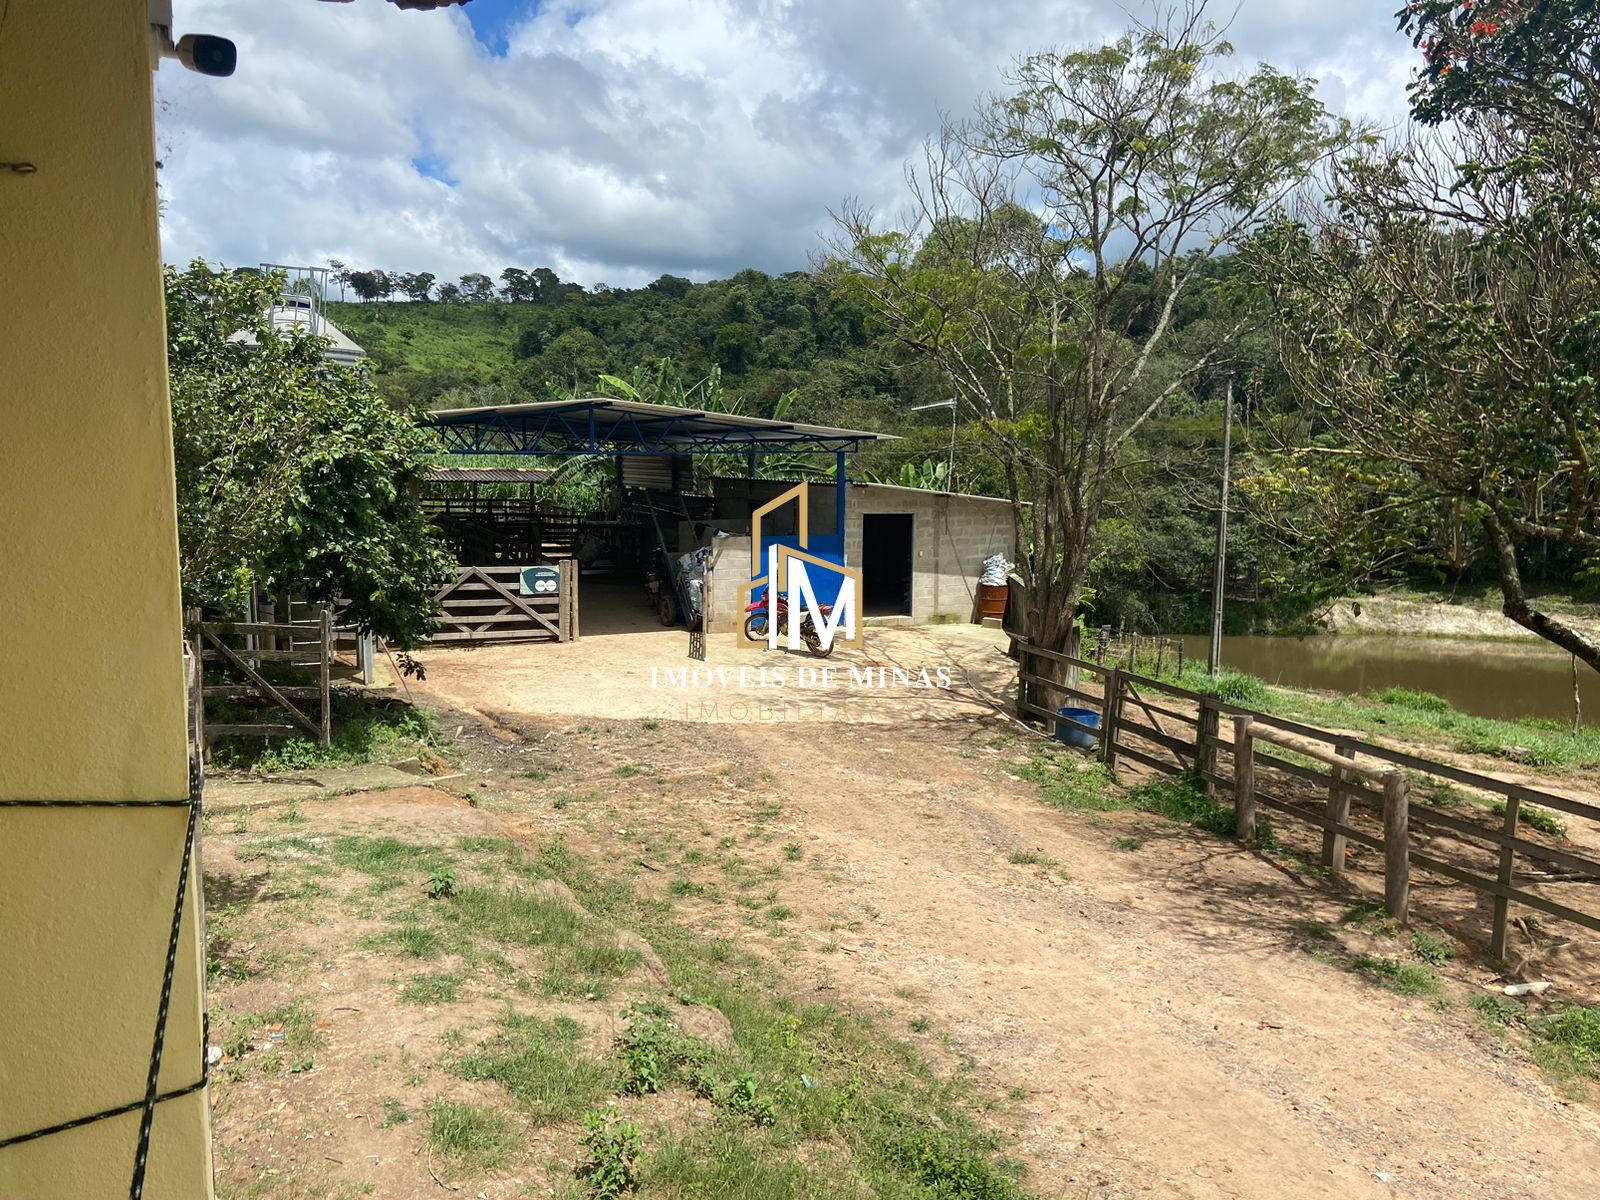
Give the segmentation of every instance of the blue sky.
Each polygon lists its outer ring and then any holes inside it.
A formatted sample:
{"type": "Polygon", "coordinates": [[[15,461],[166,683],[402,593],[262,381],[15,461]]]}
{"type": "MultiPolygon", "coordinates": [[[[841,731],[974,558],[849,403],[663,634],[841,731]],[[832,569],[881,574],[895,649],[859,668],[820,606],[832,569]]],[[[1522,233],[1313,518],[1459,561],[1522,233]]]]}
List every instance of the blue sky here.
{"type": "MultiPolygon", "coordinates": [[[[893,214],[906,200],[903,166],[947,114],[966,114],[1019,54],[1107,40],[1128,22],[1118,0],[475,0],[462,9],[407,13],[379,0],[175,0],[180,28],[233,37],[241,53],[235,77],[215,81],[166,65],[157,78],[165,253],[173,261],[328,261],[456,277],[465,272],[548,266],[584,284],[639,285],[666,271],[698,278],[725,276],[749,265],[772,272],[805,268],[846,197],[893,214]]],[[[1242,69],[1259,59],[1318,77],[1320,96],[1338,112],[1399,123],[1415,52],[1394,30],[1395,0],[1241,0],[1228,32],[1242,69]]]]}
{"type": "Polygon", "coordinates": [[[538,0],[472,0],[465,7],[465,14],[479,42],[495,55],[502,56],[507,52],[509,34],[515,26],[535,14],[539,6],[538,0]]]}

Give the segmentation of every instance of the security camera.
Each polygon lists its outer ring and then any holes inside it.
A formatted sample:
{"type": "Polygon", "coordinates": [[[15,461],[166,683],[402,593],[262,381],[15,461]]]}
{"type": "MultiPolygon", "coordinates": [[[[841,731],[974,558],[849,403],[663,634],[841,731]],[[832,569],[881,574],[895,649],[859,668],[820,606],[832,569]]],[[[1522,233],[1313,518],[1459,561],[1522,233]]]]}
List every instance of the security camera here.
{"type": "Polygon", "coordinates": [[[219,36],[196,34],[185,35],[175,43],[171,33],[173,20],[170,0],[149,0],[149,17],[155,58],[175,59],[188,69],[211,77],[227,77],[233,74],[237,64],[237,48],[231,40],[219,36]]]}
{"type": "Polygon", "coordinates": [[[219,36],[199,34],[188,34],[179,39],[172,55],[188,69],[213,77],[228,77],[234,73],[237,63],[237,51],[235,43],[228,39],[219,36]]]}

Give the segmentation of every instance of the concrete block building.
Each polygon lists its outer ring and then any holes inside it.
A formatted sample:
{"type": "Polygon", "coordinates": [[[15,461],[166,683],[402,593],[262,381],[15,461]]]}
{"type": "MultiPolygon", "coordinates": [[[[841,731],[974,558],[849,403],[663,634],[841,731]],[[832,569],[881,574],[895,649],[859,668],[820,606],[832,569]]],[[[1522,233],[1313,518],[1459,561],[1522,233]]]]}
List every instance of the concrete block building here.
{"type": "MultiPolygon", "coordinates": [[[[1015,559],[1015,538],[1010,503],[1002,499],[870,483],[849,482],[844,541],[846,561],[863,572],[862,613],[874,623],[917,624],[975,619],[978,579],[985,559],[996,553],[1015,559]]],[[[794,485],[770,480],[719,477],[714,483],[716,510],[715,530],[732,536],[714,538],[716,579],[711,616],[713,629],[738,616],[736,588],[748,579],[750,512],[794,485]]],[[[835,484],[812,484],[811,529],[817,535],[836,534],[835,484]]],[[[781,534],[795,532],[780,523],[770,531],[781,534]]]]}

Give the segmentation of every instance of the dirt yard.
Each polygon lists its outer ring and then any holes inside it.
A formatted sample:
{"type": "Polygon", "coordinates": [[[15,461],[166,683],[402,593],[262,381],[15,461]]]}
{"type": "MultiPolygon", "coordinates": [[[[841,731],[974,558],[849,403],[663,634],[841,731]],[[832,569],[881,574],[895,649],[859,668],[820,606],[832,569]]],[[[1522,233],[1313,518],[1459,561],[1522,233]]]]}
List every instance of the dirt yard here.
{"type": "MultiPolygon", "coordinates": [[[[284,811],[323,835],[382,831],[426,845],[505,837],[531,851],[559,843],[696,935],[757,955],[796,996],[868,1015],[973,1087],[1037,1196],[1562,1198],[1600,1195],[1600,1115],[1570,1086],[1560,1089],[1467,1001],[1491,994],[1492,971],[1442,929],[1437,983],[1417,997],[1385,991],[1359,965],[1404,958],[1404,936],[1351,910],[1358,897],[1187,826],[1128,812],[1063,812],[1043,804],[1026,774],[1040,749],[997,709],[1011,666],[989,630],[870,630],[868,651],[840,651],[828,666],[950,672],[952,688],[765,688],[736,672],[773,657],[713,645],[706,668],[731,668],[730,687],[660,687],[660,672],[691,667],[682,630],[601,635],[560,646],[430,652],[425,697],[460,735],[459,775],[428,788],[338,800],[309,787],[306,802],[254,801],[229,825],[225,787],[206,853],[222,895],[251,877],[284,811]]],[[[463,1027],[480,1034],[499,1002],[482,966],[455,964],[462,1011],[420,1019],[394,1002],[393,965],[373,949],[376,925],[341,930],[317,921],[293,926],[290,961],[340,963],[308,1003],[334,1049],[304,1074],[259,1072],[219,1091],[219,1139],[236,1195],[339,1195],[265,1188],[262,1179],[320,1178],[387,1196],[433,1196],[464,1181],[436,1170],[417,1123],[384,1122],[386,1091],[453,1096],[437,1068],[463,1027]],[[275,1106],[330,1111],[340,1118],[287,1136],[275,1106]]],[[[465,1195],[560,1194],[561,1183],[514,1158],[511,1167],[464,1178],[465,1195]]],[[[249,970],[223,990],[225,1007],[267,1011],[285,995],[283,978],[249,970]]],[[[572,1155],[571,1131],[532,1137],[528,1162],[572,1155]]],[[[615,1019],[583,1024],[597,1054],[618,1034],[615,1019]]],[[[813,661],[783,655],[792,679],[813,661]]],[[[645,1195],[700,1194],[650,1183],[645,1195]]]]}

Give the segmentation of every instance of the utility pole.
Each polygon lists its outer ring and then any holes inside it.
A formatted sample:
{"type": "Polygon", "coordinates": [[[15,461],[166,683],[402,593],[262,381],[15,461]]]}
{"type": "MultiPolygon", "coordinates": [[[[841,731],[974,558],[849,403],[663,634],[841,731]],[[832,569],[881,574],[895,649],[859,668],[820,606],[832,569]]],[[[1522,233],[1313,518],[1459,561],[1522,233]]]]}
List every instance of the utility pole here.
{"type": "Polygon", "coordinates": [[[1214,569],[1213,601],[1208,660],[1209,673],[1214,677],[1220,668],[1229,506],[1229,490],[1231,463],[1231,431],[1233,411],[1233,379],[1230,374],[1227,385],[1224,414],[1222,474],[1214,569]]]}

